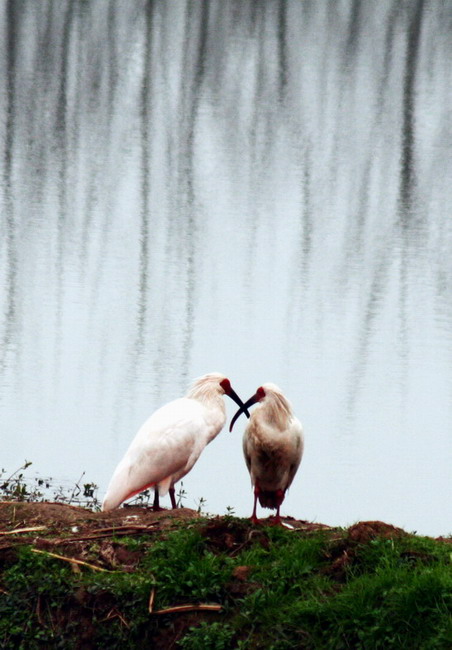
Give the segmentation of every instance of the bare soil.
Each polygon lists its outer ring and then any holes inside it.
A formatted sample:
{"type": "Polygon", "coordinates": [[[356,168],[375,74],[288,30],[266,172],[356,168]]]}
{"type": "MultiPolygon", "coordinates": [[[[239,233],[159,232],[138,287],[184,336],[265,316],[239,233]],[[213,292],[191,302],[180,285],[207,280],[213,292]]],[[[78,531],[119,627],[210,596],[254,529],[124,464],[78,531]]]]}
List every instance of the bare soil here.
{"type": "MultiPolygon", "coordinates": [[[[60,553],[71,548],[71,557],[83,556],[85,550],[93,540],[98,540],[100,547],[99,562],[107,568],[119,568],[133,570],[134,565],[139,562],[139,554],[124,550],[119,544],[115,553],[111,543],[112,537],[156,533],[178,527],[184,522],[189,523],[200,519],[199,513],[188,508],[154,511],[150,508],[136,507],[124,507],[108,512],[94,512],[88,509],[59,503],[33,503],[6,501],[0,503],[0,557],[6,551],[22,544],[31,544],[37,548],[60,553]]],[[[245,520],[236,520],[232,527],[229,518],[215,517],[208,520],[204,533],[212,550],[217,552],[236,553],[254,536],[259,536],[259,526],[250,532],[250,524],[245,520]]],[[[330,528],[324,524],[312,523],[287,517],[283,521],[288,528],[309,531],[330,528]]],[[[262,519],[262,525],[272,525],[272,518],[262,519]]]]}

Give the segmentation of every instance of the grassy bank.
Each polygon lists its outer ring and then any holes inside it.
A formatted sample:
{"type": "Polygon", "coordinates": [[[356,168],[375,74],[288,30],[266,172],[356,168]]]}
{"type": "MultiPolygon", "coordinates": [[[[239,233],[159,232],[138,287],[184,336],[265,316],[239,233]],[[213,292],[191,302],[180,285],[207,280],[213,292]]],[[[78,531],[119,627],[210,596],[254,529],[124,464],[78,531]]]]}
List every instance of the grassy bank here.
{"type": "Polygon", "coordinates": [[[414,536],[380,522],[363,522],[348,529],[323,528],[297,521],[292,531],[266,525],[254,526],[247,521],[230,517],[207,519],[165,513],[153,522],[134,513],[131,525],[117,519],[107,527],[100,513],[89,513],[89,521],[68,521],[59,526],[54,514],[50,520],[26,517],[9,503],[8,518],[3,518],[2,532],[11,532],[0,537],[0,648],[183,648],[187,650],[243,648],[325,648],[329,649],[362,648],[448,649],[452,647],[452,544],[448,541],[414,536]],[[24,524],[34,530],[10,534],[24,524]]]}

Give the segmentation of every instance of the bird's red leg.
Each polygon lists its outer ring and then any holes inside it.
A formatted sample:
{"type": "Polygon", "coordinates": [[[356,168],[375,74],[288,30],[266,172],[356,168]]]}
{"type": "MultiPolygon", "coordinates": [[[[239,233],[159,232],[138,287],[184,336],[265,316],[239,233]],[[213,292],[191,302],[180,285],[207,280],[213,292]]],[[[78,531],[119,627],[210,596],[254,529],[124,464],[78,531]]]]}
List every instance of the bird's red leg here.
{"type": "Polygon", "coordinates": [[[256,485],[255,484],[254,493],[254,506],[252,515],[250,519],[255,524],[260,523],[258,518],[257,517],[256,513],[257,503],[258,496],[260,491],[258,486],[256,485]]]}
{"type": "Polygon", "coordinates": [[[175,491],[174,487],[170,487],[169,490],[170,499],[171,499],[172,508],[175,509],[177,508],[177,503],[175,497],[175,491]]]}
{"type": "Polygon", "coordinates": [[[284,499],[285,491],[278,489],[276,492],[277,504],[276,515],[273,521],[273,525],[282,525],[282,524],[280,516],[280,506],[284,499]]]}

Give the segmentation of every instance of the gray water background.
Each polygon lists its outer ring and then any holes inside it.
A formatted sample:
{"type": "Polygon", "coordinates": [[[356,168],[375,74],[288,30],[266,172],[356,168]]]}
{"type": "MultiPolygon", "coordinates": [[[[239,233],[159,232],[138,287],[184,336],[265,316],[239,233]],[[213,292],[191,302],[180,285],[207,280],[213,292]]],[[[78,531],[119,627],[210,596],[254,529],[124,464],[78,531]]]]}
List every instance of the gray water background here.
{"type": "MultiPolygon", "coordinates": [[[[140,424],[158,406],[183,394],[192,378],[214,369],[225,373],[244,400],[267,380],[280,384],[305,427],[306,445],[303,463],[283,506],[283,514],[335,525],[376,518],[427,534],[452,533],[452,163],[452,4],[446,0],[321,1],[76,1],[14,0],[0,5],[0,466],[12,471],[28,458],[37,472],[73,482],[82,474],[98,484],[101,497],[112,471],[140,424]]],[[[183,482],[189,508],[205,497],[208,512],[223,514],[230,505],[240,517],[251,513],[252,493],[241,449],[242,417],[231,434],[224,429],[183,482]]]]}

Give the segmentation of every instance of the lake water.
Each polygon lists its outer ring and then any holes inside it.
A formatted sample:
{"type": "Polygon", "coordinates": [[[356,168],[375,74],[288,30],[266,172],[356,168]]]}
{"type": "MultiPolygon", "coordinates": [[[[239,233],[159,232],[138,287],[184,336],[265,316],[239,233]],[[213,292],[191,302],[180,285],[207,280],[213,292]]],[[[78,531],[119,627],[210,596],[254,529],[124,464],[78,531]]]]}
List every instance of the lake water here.
{"type": "MultiPolygon", "coordinates": [[[[452,5],[441,0],[321,1],[67,1],[2,1],[0,7],[0,380],[1,466],[11,472],[29,458],[36,472],[63,480],[77,480],[82,472],[104,492],[111,473],[140,424],[157,406],[182,395],[192,378],[213,370],[224,372],[244,400],[267,380],[279,384],[306,428],[305,456],[281,513],[335,525],[373,518],[431,535],[452,533],[452,5]]],[[[184,481],[188,508],[205,499],[207,512],[223,514],[230,505],[240,517],[251,513],[252,493],[241,449],[242,417],[231,435],[225,428],[184,481]]],[[[236,405],[227,400],[229,417],[236,405]]]]}

